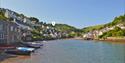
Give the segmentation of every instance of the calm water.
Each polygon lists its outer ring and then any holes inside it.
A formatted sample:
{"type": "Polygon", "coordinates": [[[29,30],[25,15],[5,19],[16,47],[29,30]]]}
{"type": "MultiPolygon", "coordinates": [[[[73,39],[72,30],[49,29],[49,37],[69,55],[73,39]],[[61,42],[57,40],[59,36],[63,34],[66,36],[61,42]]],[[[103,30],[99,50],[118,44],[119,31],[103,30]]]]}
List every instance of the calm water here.
{"type": "Polygon", "coordinates": [[[77,40],[58,40],[54,41],[51,41],[44,43],[44,47],[43,48],[38,50],[32,55],[30,59],[24,61],[24,63],[26,62],[27,63],[125,63],[125,44],[114,43],[102,42],[91,41],[77,40]]]}

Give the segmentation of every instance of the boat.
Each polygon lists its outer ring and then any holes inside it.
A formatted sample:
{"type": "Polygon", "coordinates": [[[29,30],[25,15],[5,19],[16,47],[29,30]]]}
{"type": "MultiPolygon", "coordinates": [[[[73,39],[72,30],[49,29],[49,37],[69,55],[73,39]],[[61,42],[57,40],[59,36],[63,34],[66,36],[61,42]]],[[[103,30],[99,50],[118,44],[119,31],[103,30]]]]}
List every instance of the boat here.
{"type": "Polygon", "coordinates": [[[7,49],[6,48],[5,53],[18,55],[29,55],[36,50],[34,48],[22,47],[17,47],[15,48],[7,49]]]}
{"type": "Polygon", "coordinates": [[[36,48],[34,49],[39,48],[41,47],[30,46],[32,45],[22,42],[19,44],[18,45],[18,46],[23,47],[36,48]]]}
{"type": "Polygon", "coordinates": [[[36,46],[43,46],[43,43],[39,42],[29,42],[28,44],[36,46]]]}
{"type": "Polygon", "coordinates": [[[16,49],[8,49],[10,50],[6,50],[5,53],[17,55],[30,55],[31,53],[31,51],[24,51],[16,49]]]}
{"type": "Polygon", "coordinates": [[[41,41],[45,43],[48,41],[41,41]]]}
{"type": "Polygon", "coordinates": [[[34,52],[35,50],[35,48],[31,48],[25,47],[16,47],[17,50],[23,51],[27,51],[34,52]]]}
{"type": "Polygon", "coordinates": [[[44,45],[42,43],[30,42],[23,42],[21,43],[27,47],[36,48],[36,49],[41,47],[42,46],[44,45]]]}
{"type": "Polygon", "coordinates": [[[6,53],[10,54],[23,55],[31,55],[29,54],[35,51],[35,48],[29,47],[25,46],[27,45],[21,44],[20,43],[17,45],[2,45],[0,46],[0,50],[2,50],[6,53]]]}

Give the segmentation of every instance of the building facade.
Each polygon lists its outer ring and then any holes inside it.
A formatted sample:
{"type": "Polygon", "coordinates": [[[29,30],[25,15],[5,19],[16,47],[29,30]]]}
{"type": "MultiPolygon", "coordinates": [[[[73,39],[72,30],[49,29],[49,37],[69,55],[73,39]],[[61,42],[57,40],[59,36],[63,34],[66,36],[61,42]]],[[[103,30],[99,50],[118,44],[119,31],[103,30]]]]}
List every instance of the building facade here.
{"type": "Polygon", "coordinates": [[[20,42],[21,41],[21,37],[22,33],[21,32],[19,27],[18,29],[18,25],[12,22],[4,21],[0,20],[0,44],[11,44],[16,42],[20,42]]]}

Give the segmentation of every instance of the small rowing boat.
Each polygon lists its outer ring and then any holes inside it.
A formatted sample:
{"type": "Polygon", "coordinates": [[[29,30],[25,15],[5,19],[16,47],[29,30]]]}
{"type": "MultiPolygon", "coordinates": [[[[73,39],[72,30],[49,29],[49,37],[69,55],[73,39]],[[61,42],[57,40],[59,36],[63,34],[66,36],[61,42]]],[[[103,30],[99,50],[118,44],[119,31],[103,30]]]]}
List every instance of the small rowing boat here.
{"type": "Polygon", "coordinates": [[[29,51],[33,52],[35,49],[36,48],[32,48],[24,47],[16,47],[17,50],[24,51],[29,51]]]}

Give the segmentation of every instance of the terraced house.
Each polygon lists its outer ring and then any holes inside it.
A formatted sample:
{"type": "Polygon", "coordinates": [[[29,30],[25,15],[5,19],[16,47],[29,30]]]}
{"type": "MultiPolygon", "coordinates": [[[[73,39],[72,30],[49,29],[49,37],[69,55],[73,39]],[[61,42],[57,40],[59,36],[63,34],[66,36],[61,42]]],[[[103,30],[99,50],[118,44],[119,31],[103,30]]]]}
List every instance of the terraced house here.
{"type": "Polygon", "coordinates": [[[12,22],[11,22],[0,20],[0,44],[11,44],[16,42],[20,42],[21,40],[21,32],[19,28],[18,29],[18,25],[12,22]]]}
{"type": "Polygon", "coordinates": [[[0,14],[3,18],[3,16],[7,19],[4,20],[0,18],[0,44],[12,44],[12,43],[24,41],[28,41],[32,40],[31,36],[32,36],[31,32],[32,28],[27,24],[25,23],[29,20],[24,20],[24,17],[22,17],[15,12],[12,11],[8,9],[0,8],[0,12],[2,12],[0,14]]]}

